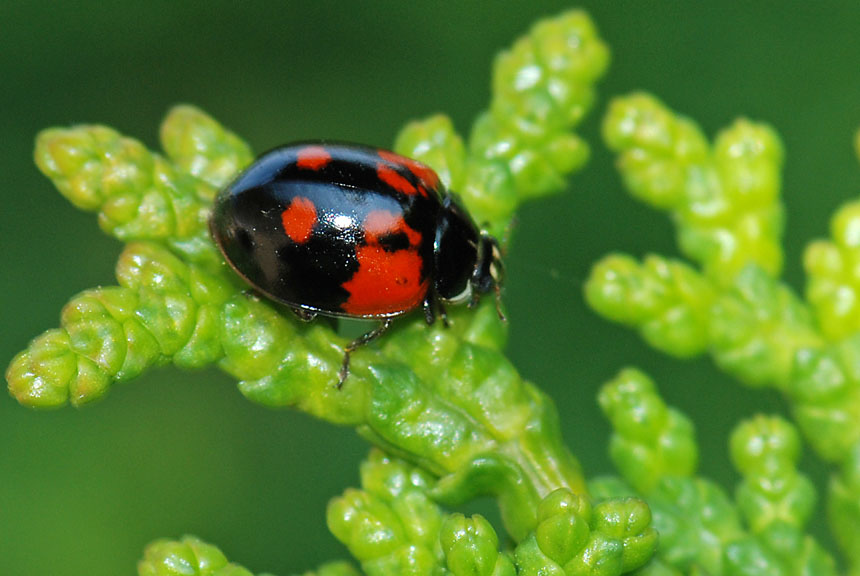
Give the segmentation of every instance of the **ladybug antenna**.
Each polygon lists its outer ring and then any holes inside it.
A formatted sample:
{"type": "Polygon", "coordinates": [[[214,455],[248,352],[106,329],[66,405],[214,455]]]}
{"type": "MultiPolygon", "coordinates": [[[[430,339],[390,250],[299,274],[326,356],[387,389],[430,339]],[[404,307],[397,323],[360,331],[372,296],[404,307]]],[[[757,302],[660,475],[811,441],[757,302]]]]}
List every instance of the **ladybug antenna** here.
{"type": "Polygon", "coordinates": [[[505,315],[502,310],[501,301],[501,285],[497,283],[494,288],[496,309],[499,318],[501,322],[507,323],[507,319],[505,315]]]}

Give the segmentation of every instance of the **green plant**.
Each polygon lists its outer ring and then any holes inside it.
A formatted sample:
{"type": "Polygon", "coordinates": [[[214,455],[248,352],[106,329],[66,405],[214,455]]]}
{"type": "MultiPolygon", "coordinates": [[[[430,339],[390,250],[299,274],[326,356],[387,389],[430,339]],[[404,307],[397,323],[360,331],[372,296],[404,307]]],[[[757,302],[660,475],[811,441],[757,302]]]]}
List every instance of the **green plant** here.
{"type": "MultiPolygon", "coordinates": [[[[273,406],[293,406],[333,423],[352,426],[377,447],[362,466],[362,486],[331,502],[328,525],[369,574],[448,572],[454,574],[585,573],[831,573],[833,560],[803,531],[815,497],[811,486],[796,469],[800,441],[790,423],[765,417],[741,425],[732,440],[732,453],[743,480],[734,502],[712,483],[694,476],[697,450],[690,422],[662,402],[647,376],[628,369],[605,388],[599,401],[616,430],[610,448],[621,477],[585,480],[577,462],[560,440],[553,404],[533,385],[522,380],[501,352],[506,334],[491,305],[454,313],[449,330],[406,321],[379,345],[356,354],[352,377],[342,391],[333,387],[345,340],[323,324],[302,325],[249,294],[224,267],[206,232],[206,213],[215,190],[252,157],[247,146],[207,116],[188,106],[172,110],[161,129],[164,158],[108,128],[94,126],[46,130],[37,141],[37,164],[76,206],[98,212],[101,228],[128,244],[117,266],[118,285],[78,294],[64,309],[60,328],[43,334],[13,360],[7,373],[11,393],[22,403],[41,408],[100,399],[114,382],[129,380],[150,367],[167,363],[193,368],[215,363],[240,380],[239,389],[251,400],[273,406]],[[497,498],[510,543],[480,516],[466,517],[448,510],[484,493],[497,498]]],[[[603,315],[633,325],[657,348],[680,357],[710,352],[720,366],[746,383],[779,387],[792,402],[805,437],[823,457],[842,466],[830,489],[835,531],[852,566],[856,566],[857,491],[852,306],[832,308],[832,294],[851,292],[852,210],[837,218],[833,242],[811,249],[809,307],[775,279],[781,265],[780,144],[772,129],[741,121],[708,146],[697,127],[645,95],[616,100],[606,119],[606,141],[618,152],[626,183],[635,195],[674,214],[682,249],[702,270],[654,256],[641,264],[626,256],[612,256],[597,265],[587,287],[588,300],[603,315]]],[[[585,14],[574,12],[541,23],[497,61],[493,100],[464,143],[444,116],[407,125],[394,147],[433,166],[449,187],[459,191],[475,215],[499,235],[523,200],[559,191],[587,157],[587,145],[570,131],[593,105],[593,85],[607,66],[607,51],[585,14]]],[[[150,545],[138,569],[141,574],[246,574],[209,545],[188,538],[150,545]]],[[[354,574],[347,564],[320,567],[319,574],[354,574]]]]}

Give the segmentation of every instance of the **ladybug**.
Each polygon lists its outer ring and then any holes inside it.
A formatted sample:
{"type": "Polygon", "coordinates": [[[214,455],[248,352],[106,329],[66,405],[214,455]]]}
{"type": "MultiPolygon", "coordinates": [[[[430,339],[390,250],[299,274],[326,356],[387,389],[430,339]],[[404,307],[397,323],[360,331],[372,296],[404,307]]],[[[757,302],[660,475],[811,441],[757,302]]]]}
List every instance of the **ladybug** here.
{"type": "Polygon", "coordinates": [[[501,319],[500,283],[503,270],[498,243],[493,237],[479,230],[456,196],[446,191],[436,173],[424,164],[385,150],[356,145],[309,142],[282,146],[263,155],[218,193],[209,222],[212,235],[228,264],[255,289],[270,299],[290,307],[302,320],[312,320],[316,315],[380,320],[379,326],[351,342],[345,350],[337,387],[341,387],[348,374],[351,352],[378,337],[390,326],[392,319],[422,306],[427,324],[432,324],[438,314],[446,322],[444,304],[477,303],[481,295],[495,289],[497,310],[501,319]]]}

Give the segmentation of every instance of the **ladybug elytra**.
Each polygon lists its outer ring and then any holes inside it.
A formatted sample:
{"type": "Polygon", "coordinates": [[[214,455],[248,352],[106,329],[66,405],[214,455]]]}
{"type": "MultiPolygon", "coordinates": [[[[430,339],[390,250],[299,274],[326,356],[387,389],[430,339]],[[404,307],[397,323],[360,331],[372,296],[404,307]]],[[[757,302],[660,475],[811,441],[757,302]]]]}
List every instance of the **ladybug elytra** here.
{"type": "Polygon", "coordinates": [[[438,313],[445,320],[444,304],[477,303],[481,295],[495,289],[498,304],[502,267],[498,242],[478,228],[455,196],[447,192],[434,171],[423,164],[388,151],[363,146],[314,142],[283,146],[264,154],[217,195],[210,221],[211,233],[228,264],[255,289],[272,300],[285,304],[306,321],[318,315],[381,320],[380,325],[347,345],[337,385],[341,386],[348,374],[350,353],[383,333],[394,318],[422,306],[427,323],[432,325],[438,313]]]}

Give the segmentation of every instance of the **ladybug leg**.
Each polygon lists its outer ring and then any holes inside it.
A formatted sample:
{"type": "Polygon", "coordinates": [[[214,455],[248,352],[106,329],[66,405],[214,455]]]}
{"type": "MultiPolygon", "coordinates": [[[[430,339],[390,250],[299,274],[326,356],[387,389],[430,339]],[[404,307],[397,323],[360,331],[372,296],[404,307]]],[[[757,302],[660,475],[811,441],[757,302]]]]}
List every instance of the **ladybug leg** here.
{"type": "Polygon", "coordinates": [[[315,319],[318,314],[317,312],[297,307],[290,307],[293,313],[301,320],[305,322],[309,322],[315,319]]]}
{"type": "Polygon", "coordinates": [[[426,323],[431,326],[435,321],[437,314],[446,328],[449,326],[445,307],[439,299],[433,294],[428,292],[428,294],[423,303],[423,307],[426,323]]]}
{"type": "Polygon", "coordinates": [[[337,388],[341,389],[349,373],[350,356],[352,352],[376,339],[384,333],[390,326],[392,322],[391,319],[385,319],[374,329],[366,333],[350,342],[345,349],[341,368],[339,372],[339,378],[337,388]]]}
{"type": "Polygon", "coordinates": [[[435,298],[429,291],[427,296],[423,302],[423,309],[425,317],[426,323],[431,326],[435,321],[436,314],[435,307],[435,298]]]}
{"type": "Polygon", "coordinates": [[[448,328],[449,326],[446,309],[442,302],[438,300],[437,307],[439,316],[445,328],[448,328]]]}
{"type": "Polygon", "coordinates": [[[507,319],[505,315],[502,310],[501,301],[501,288],[499,284],[496,284],[494,289],[495,291],[495,300],[496,310],[499,318],[503,323],[507,323],[507,319]]]}
{"type": "MultiPolygon", "coordinates": [[[[318,312],[296,307],[289,307],[290,309],[297,318],[303,322],[308,323],[319,317],[319,313],[318,312]]],[[[327,325],[333,330],[337,330],[337,320],[332,317],[322,317],[322,320],[325,320],[327,325]]]]}

